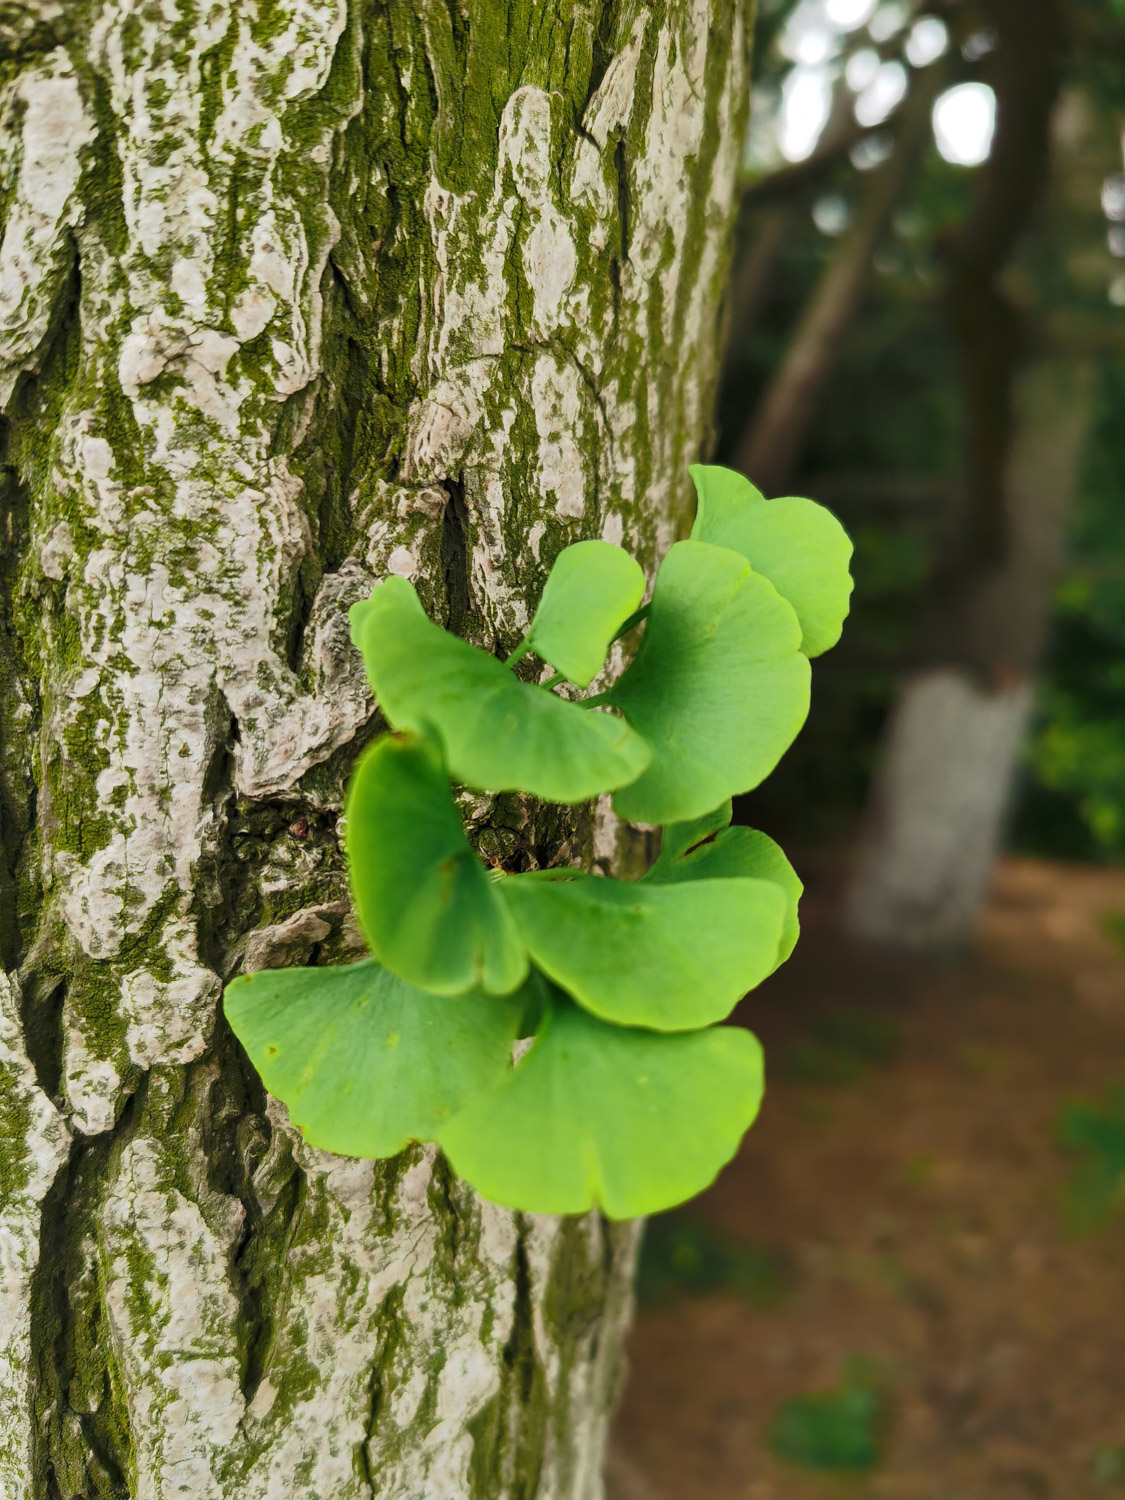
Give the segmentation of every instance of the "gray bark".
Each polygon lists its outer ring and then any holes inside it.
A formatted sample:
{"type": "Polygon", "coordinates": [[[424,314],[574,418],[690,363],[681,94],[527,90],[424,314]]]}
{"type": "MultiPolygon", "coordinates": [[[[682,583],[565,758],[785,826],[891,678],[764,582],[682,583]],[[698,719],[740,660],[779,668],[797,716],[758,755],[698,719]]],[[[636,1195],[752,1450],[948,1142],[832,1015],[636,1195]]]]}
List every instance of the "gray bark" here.
{"type": "MultiPolygon", "coordinates": [[[[4,410],[0,915],[0,1494],[31,1500],[536,1496],[575,1500],[599,1495],[601,1459],[629,1307],[635,1229],[515,1215],[480,1202],[429,1149],[373,1166],[308,1150],[248,1069],[217,1008],[223,981],[240,967],[346,957],[356,949],[336,826],[348,766],[374,725],[371,700],[346,634],[345,607],[389,571],[413,577],[433,614],[487,647],[511,649],[556,550],[581,536],[623,541],[648,564],[686,522],[686,469],[706,441],[747,77],[747,10],[715,0],[558,0],[502,6],[490,0],[277,0],[37,2],[0,11],[0,403],[4,410]]],[[[630,843],[605,817],[539,828],[508,798],[473,807],[481,845],[504,854],[533,839],[583,845],[608,862],[628,860],[630,843]]]]}

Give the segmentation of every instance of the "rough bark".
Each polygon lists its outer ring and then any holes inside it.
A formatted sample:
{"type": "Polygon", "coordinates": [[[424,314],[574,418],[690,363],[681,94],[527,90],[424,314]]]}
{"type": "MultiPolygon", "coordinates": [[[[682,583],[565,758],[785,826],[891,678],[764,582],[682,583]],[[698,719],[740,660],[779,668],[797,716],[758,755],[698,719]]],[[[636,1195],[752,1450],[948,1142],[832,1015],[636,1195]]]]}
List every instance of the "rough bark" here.
{"type": "Polygon", "coordinates": [[[1036,362],[1018,382],[1014,405],[1016,430],[1003,487],[1008,500],[1004,529],[1008,540],[1004,564],[979,584],[960,609],[962,664],[987,655],[988,671],[952,664],[929,667],[910,678],[900,691],[874,785],[868,819],[848,897],[846,924],[855,935],[893,945],[924,947],[961,942],[969,935],[983,900],[1003,829],[1034,696],[1034,674],[1046,637],[1053,584],[1062,563],[1065,522],[1077,494],[1092,405],[1093,372],[1088,363],[1055,358],[1036,362]]]}
{"type": "MultiPolygon", "coordinates": [[[[534,1496],[595,1497],[629,1297],[635,1230],[514,1215],[479,1202],[428,1149],[385,1164],[347,1162],[305,1148],[250,1072],[217,1010],[222,982],[238,968],[343,956],[355,945],[336,826],[348,765],[377,722],[346,632],[345,607],[389,571],[413,577],[431,611],[481,644],[511,648],[556,550],[581,536],[621,539],[649,563],[686,520],[685,469],[705,440],[720,345],[717,326],[746,93],[748,14],[722,0],[467,0],[73,1],[0,8],[0,392],[4,421],[0,926],[6,979],[0,1001],[0,1493],[31,1500],[534,1496]]],[[[515,799],[478,799],[472,810],[481,844],[502,854],[553,838],[617,859],[622,841],[605,819],[537,829],[515,799]]]]}

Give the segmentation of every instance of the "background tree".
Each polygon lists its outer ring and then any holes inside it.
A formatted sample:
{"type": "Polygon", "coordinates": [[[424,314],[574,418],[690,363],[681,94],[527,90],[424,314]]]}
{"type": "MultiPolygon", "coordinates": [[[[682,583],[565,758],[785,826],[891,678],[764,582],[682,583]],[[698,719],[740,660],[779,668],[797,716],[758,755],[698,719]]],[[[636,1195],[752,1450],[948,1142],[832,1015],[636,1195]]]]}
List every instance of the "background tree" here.
{"type": "MultiPolygon", "coordinates": [[[[1057,579],[1066,564],[1065,532],[1086,504],[1088,439],[1116,353],[1121,245],[1099,204],[1106,175],[1120,172],[1117,27],[1099,0],[1024,5],[958,0],[927,6],[803,3],[772,8],[758,48],[758,112],[799,159],[755,176],[744,198],[736,289],[754,266],[752,307],[729,353],[721,405],[721,451],[762,474],[773,491],[794,488],[840,508],[857,538],[857,614],[840,658],[826,667],[801,751],[759,797],[750,821],[799,819],[805,837],[817,804],[839,823],[873,786],[847,911],[851,930],[885,940],[923,944],[963,938],[972,927],[1009,811],[1026,744],[1057,579]],[[973,168],[941,159],[928,126],[932,99],[959,84],[992,91],[997,129],[973,168]],[[830,91],[807,139],[786,142],[800,77],[830,91]],[[875,737],[889,725],[872,781],[875,737]]],[[[1121,760],[1105,722],[1108,667],[1077,694],[1046,691],[1021,829],[1043,849],[1090,852],[1091,839],[1076,838],[1084,803],[1116,827],[1107,786],[1121,760]]],[[[1101,559],[1098,632],[1118,639],[1112,565],[1101,559]]],[[[1101,532],[1111,547],[1114,531],[1106,513],[1101,532]]]]}
{"type": "MultiPolygon", "coordinates": [[[[651,562],[689,515],[687,468],[707,436],[748,65],[748,9],[712,0],[529,3],[288,0],[268,6],[47,3],[1,11],[0,397],[4,404],[2,889],[0,1487],[15,1497],[169,1496],[595,1496],[628,1310],[635,1229],[522,1217],[482,1204],[428,1151],[379,1167],[310,1152],[264,1095],[217,1011],[222,982],[234,971],[346,956],[355,949],[336,825],[350,761],[376,728],[360,662],[347,643],[346,607],[390,571],[414,579],[435,617],[502,655],[517,642],[552,558],[570,540],[604,534],[651,562]]],[[[554,858],[582,841],[610,865],[629,852],[607,817],[537,828],[513,797],[473,804],[481,849],[554,858]]]]}

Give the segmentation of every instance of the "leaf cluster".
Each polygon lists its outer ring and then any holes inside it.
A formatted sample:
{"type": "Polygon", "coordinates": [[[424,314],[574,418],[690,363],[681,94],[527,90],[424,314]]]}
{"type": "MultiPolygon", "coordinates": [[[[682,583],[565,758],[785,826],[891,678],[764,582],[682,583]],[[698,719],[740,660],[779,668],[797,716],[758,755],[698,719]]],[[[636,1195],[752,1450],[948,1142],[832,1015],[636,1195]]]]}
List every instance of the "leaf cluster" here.
{"type": "Polygon", "coordinates": [[[390,1157],[412,1140],[435,1141],[482,1196],[528,1212],[581,1213],[596,1205],[617,1219],[658,1211],[696,1194],[732,1155],[761,1104],[761,1049],[749,1032],[716,1024],[793,950],[801,885],[782,851],[762,833],[731,827],[731,799],[768,775],[802,726],[809,704],[809,658],[836,642],[848,607],[850,542],[830,513],[802,498],[768,501],[731,470],[694,467],[699,506],[691,538],[668,550],[644,605],[645,577],[633,557],[604,541],[579,542],[558,555],[525,640],[505,663],[434,625],[407,581],[390,577],[351,612],[352,635],[391,730],[359,759],[347,791],[345,844],[356,913],[373,957],[350,966],[260,972],[235,979],[226,989],[226,1014],[265,1082],[314,1146],[357,1157],[390,1157]],[[490,793],[517,791],[563,806],[611,793],[619,817],[664,828],[659,858],[639,881],[621,881],[569,867],[513,873],[487,869],[468,842],[452,784],[490,793]],[[604,668],[614,640],[643,629],[633,661],[606,690],[578,699],[558,695],[560,682],[585,690],[604,668]],[[523,682],[513,668],[531,652],[555,671],[544,683],[523,682]]]}

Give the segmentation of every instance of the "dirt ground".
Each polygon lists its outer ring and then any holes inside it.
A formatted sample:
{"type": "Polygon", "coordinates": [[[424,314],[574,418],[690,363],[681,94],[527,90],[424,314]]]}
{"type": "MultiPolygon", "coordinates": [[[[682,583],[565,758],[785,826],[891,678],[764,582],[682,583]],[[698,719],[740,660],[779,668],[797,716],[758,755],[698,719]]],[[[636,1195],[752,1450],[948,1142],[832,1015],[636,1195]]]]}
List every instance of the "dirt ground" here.
{"type": "Polygon", "coordinates": [[[1059,1120],[1072,1100],[1102,1098],[1125,1079],[1125,873],[1012,859],[1002,869],[973,955],[925,961],[853,951],[833,936],[831,900],[814,888],[803,909],[805,936],[792,963],[745,1003],[739,1015],[765,1042],[770,1081],[763,1113],[739,1156],[707,1194],[678,1215],[654,1222],[611,1466],[612,1500],[1005,1500],[1079,1500],[1125,1493],[1125,1213],[1114,1217],[1110,1190],[1125,1164],[1125,1097],[1092,1126],[1109,1157],[1065,1148],[1059,1120]],[[867,1391],[849,1408],[874,1461],[841,1476],[838,1443],[800,1436],[800,1397],[867,1391]]]}

